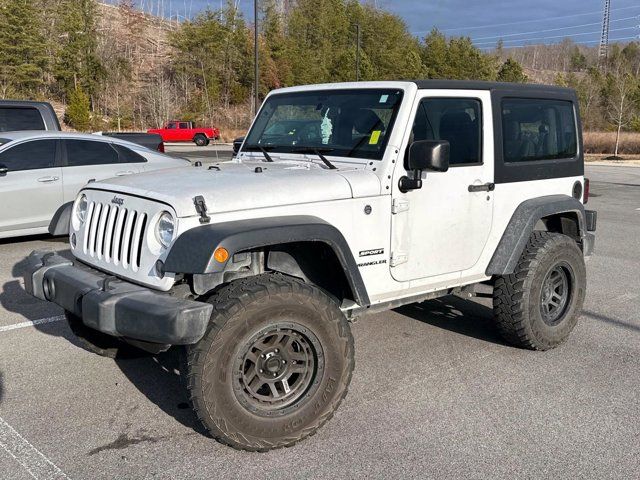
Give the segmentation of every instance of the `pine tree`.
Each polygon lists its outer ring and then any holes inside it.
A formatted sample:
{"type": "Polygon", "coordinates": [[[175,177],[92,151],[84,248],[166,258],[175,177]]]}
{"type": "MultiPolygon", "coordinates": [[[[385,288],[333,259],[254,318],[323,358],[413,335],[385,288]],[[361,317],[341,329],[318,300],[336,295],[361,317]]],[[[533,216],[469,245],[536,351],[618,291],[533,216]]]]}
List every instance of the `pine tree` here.
{"type": "Polygon", "coordinates": [[[524,74],[522,67],[518,62],[511,58],[508,58],[501,66],[498,71],[497,76],[497,81],[508,82],[523,83],[527,82],[528,78],[526,74],[524,74]]]}
{"type": "Polygon", "coordinates": [[[42,34],[41,17],[31,0],[6,0],[1,4],[0,17],[0,95],[4,98],[10,95],[31,98],[40,96],[44,82],[43,74],[47,64],[47,58],[45,54],[45,43],[42,34]]]}
{"type": "Polygon", "coordinates": [[[88,95],[80,88],[76,88],[68,94],[69,101],[65,113],[65,122],[73,128],[80,131],[88,131],[91,126],[91,122],[90,103],[88,95]]]}
{"type": "Polygon", "coordinates": [[[96,53],[97,45],[97,33],[95,23],[96,10],[94,0],[61,0],[58,5],[58,14],[60,19],[57,29],[61,44],[57,55],[57,59],[54,69],[54,74],[61,92],[69,92],[81,88],[91,98],[97,91],[100,85],[106,76],[105,70],[96,53]]]}

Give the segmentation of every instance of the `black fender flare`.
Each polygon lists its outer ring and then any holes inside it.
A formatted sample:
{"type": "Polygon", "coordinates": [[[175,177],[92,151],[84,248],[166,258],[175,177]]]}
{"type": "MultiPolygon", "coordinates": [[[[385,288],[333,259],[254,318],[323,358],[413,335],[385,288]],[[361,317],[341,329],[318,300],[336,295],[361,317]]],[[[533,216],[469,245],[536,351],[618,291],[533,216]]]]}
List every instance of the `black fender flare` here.
{"type": "Polygon", "coordinates": [[[62,205],[55,213],[49,225],[48,230],[51,235],[58,236],[68,235],[70,231],[70,224],[74,201],[72,201],[62,205]]]}
{"type": "Polygon", "coordinates": [[[578,233],[582,239],[586,234],[585,223],[585,212],[584,205],[575,198],[565,195],[550,195],[526,200],[519,205],[514,212],[490,261],[486,271],[486,275],[505,275],[513,272],[521,255],[524,250],[537,223],[540,219],[556,214],[572,212],[577,214],[578,220],[578,233]]]}
{"type": "Polygon", "coordinates": [[[342,267],[357,302],[362,306],[371,304],[359,270],[350,248],[340,231],[332,225],[319,218],[311,216],[285,216],[232,221],[200,226],[186,231],[176,239],[169,252],[164,265],[164,271],[179,274],[210,274],[224,271],[229,260],[223,263],[217,262],[213,256],[215,250],[223,246],[229,253],[229,259],[236,253],[266,247],[297,242],[323,242],[333,249],[342,267]]]}

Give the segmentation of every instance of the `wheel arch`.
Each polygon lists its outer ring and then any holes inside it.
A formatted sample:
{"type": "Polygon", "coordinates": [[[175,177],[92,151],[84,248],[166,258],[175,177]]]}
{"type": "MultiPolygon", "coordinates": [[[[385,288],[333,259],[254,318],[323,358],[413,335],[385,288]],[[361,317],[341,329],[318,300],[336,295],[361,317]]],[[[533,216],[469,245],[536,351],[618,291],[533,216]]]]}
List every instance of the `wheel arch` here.
{"type": "Polygon", "coordinates": [[[532,233],[536,230],[541,230],[565,234],[574,239],[582,248],[582,240],[586,234],[584,205],[575,198],[565,195],[552,195],[530,199],[523,202],[516,208],[499,242],[486,270],[486,275],[504,275],[512,273],[532,233]]]}
{"type": "Polygon", "coordinates": [[[355,260],[345,239],[337,228],[321,219],[313,216],[290,216],[234,221],[196,227],[185,232],[176,239],[167,257],[164,267],[164,271],[181,274],[192,274],[199,277],[208,276],[217,284],[222,283],[220,274],[230,269],[236,255],[247,252],[264,254],[261,267],[289,275],[317,285],[335,296],[341,291],[348,297],[363,307],[371,303],[355,260]],[[223,263],[217,262],[212,255],[219,246],[229,251],[229,259],[223,263]]]}

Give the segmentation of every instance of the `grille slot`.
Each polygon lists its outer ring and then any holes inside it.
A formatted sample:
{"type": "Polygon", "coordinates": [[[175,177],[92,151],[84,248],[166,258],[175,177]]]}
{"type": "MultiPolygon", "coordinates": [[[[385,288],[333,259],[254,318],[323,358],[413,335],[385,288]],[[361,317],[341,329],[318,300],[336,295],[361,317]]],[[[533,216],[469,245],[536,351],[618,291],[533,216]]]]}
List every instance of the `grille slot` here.
{"type": "Polygon", "coordinates": [[[146,213],[106,203],[91,202],[87,212],[87,217],[84,228],[84,239],[83,250],[86,255],[109,264],[120,265],[125,269],[130,269],[136,273],[140,267],[148,217],[146,213]]]}

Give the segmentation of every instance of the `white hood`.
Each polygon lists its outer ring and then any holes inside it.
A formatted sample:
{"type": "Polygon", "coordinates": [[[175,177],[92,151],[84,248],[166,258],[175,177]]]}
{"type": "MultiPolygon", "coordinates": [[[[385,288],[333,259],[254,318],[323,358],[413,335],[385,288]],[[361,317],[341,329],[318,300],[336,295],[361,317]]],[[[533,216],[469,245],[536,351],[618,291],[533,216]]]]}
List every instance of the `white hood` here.
{"type": "Polygon", "coordinates": [[[221,164],[210,170],[205,167],[190,167],[160,170],[122,177],[113,178],[90,184],[86,187],[136,195],[163,202],[172,206],[179,217],[196,216],[193,198],[200,195],[204,197],[210,214],[260,208],[380,195],[380,181],[374,173],[361,167],[331,170],[309,162],[276,162],[272,163],[258,162],[230,162],[221,164]],[[255,172],[258,168],[262,169],[261,173],[255,172]]]}

